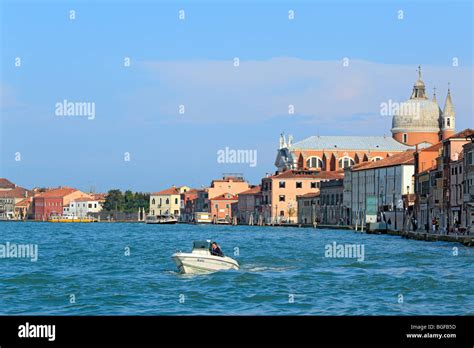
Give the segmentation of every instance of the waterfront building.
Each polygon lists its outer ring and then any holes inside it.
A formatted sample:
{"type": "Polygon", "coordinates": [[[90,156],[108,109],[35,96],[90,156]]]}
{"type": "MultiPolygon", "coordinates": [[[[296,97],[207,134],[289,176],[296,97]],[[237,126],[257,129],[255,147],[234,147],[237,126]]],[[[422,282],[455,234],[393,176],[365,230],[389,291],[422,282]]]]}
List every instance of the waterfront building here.
{"type": "Polygon", "coordinates": [[[249,184],[246,182],[241,174],[224,174],[222,179],[212,180],[211,184],[207,191],[209,199],[226,194],[237,195],[240,193],[249,189],[249,184]]]}
{"type": "Polygon", "coordinates": [[[3,189],[0,189],[0,220],[11,220],[19,218],[15,210],[16,204],[28,197],[32,196],[33,192],[24,188],[17,186],[13,184],[13,189],[10,184],[9,180],[8,183],[4,182],[3,189]]]}
{"type": "Polygon", "coordinates": [[[457,160],[451,160],[448,166],[449,184],[449,198],[448,196],[450,208],[448,212],[449,216],[448,220],[452,222],[452,227],[457,230],[461,224],[461,215],[464,197],[463,186],[463,181],[464,163],[463,152],[461,151],[457,156],[457,160]]]}
{"type": "Polygon", "coordinates": [[[161,191],[150,194],[150,204],[149,213],[154,216],[161,215],[172,215],[179,219],[180,214],[181,204],[181,194],[187,192],[190,188],[186,186],[177,187],[172,185],[172,187],[161,191]]]}
{"type": "Polygon", "coordinates": [[[262,194],[260,184],[252,187],[248,190],[239,193],[238,197],[238,201],[235,212],[234,216],[236,216],[239,224],[257,224],[262,218],[262,194]]]}
{"type": "Polygon", "coordinates": [[[318,221],[323,224],[338,225],[347,223],[346,211],[343,205],[343,194],[344,190],[343,179],[338,179],[321,182],[320,190],[318,216],[318,221]]]}
{"type": "Polygon", "coordinates": [[[410,99],[400,104],[398,111],[394,113],[391,130],[393,138],[399,142],[407,145],[434,144],[449,137],[455,133],[455,113],[450,91],[449,87],[447,94],[443,111],[442,112],[437,102],[436,92],[430,100],[426,92],[426,87],[421,75],[421,66],[417,72],[419,73],[418,80],[415,82],[410,99]]]}
{"type": "Polygon", "coordinates": [[[210,210],[208,188],[202,188],[197,190],[197,198],[195,204],[195,213],[202,212],[206,212],[210,213],[210,210]]]}
{"type": "Polygon", "coordinates": [[[195,212],[197,212],[196,208],[199,194],[197,189],[189,189],[181,194],[181,205],[180,220],[184,222],[192,222],[195,216],[195,212]]]}
{"type": "Polygon", "coordinates": [[[73,216],[81,218],[87,217],[94,213],[98,213],[102,210],[102,206],[98,200],[93,197],[82,197],[71,200],[68,205],[63,206],[63,215],[68,216],[73,216]]]}
{"type": "Polygon", "coordinates": [[[15,218],[19,220],[29,219],[34,217],[33,200],[33,196],[29,196],[29,197],[23,199],[15,204],[15,218]]]}
{"type": "Polygon", "coordinates": [[[71,201],[79,198],[86,197],[90,199],[92,198],[87,194],[74,188],[68,187],[60,187],[55,189],[51,189],[45,192],[40,193],[34,196],[33,200],[34,210],[34,218],[37,220],[46,220],[52,216],[63,216],[63,207],[69,205],[71,201]]]}
{"type": "Polygon", "coordinates": [[[6,178],[0,178],[0,191],[5,191],[13,189],[17,186],[6,178]]]}
{"type": "Polygon", "coordinates": [[[413,194],[413,190],[412,177],[414,173],[414,164],[413,151],[409,150],[399,154],[394,155],[376,162],[366,163],[362,163],[346,169],[344,177],[343,203],[347,211],[345,216],[350,224],[354,225],[363,222],[375,222],[383,218],[391,223],[390,229],[399,230],[403,228],[405,216],[405,212],[403,204],[404,195],[413,194]]]}
{"type": "Polygon", "coordinates": [[[228,193],[226,193],[215,197],[210,198],[210,205],[212,221],[215,223],[222,222],[228,222],[228,223],[232,222],[232,204],[238,203],[238,196],[228,193]]]}
{"type": "Polygon", "coordinates": [[[309,224],[320,223],[319,219],[320,199],[320,192],[308,193],[303,195],[299,195],[296,197],[298,209],[298,224],[309,224]]]}
{"type": "Polygon", "coordinates": [[[272,175],[268,175],[262,179],[262,211],[265,223],[296,223],[298,218],[298,211],[297,196],[301,196],[310,193],[315,193],[319,192],[321,182],[327,180],[335,179],[344,177],[342,172],[296,170],[286,170],[272,175]]]}
{"type": "Polygon", "coordinates": [[[474,137],[474,130],[470,129],[466,129],[442,141],[442,150],[439,162],[439,168],[442,172],[443,193],[442,210],[440,213],[440,225],[443,230],[452,231],[455,223],[459,223],[461,219],[460,212],[462,209],[463,199],[459,199],[461,191],[463,191],[462,174],[459,174],[459,169],[463,170],[463,165],[462,161],[464,145],[471,142],[470,138],[474,137]],[[450,199],[455,196],[457,199],[450,199]],[[453,202],[456,206],[451,206],[453,202]],[[451,168],[454,171],[451,173],[451,168]]]}
{"type": "Polygon", "coordinates": [[[430,231],[441,232],[462,231],[469,230],[471,225],[467,212],[472,201],[470,196],[466,196],[468,182],[467,178],[471,169],[467,163],[469,163],[469,150],[470,138],[474,136],[474,130],[466,129],[449,137],[430,147],[419,150],[414,154],[415,162],[415,173],[414,177],[416,198],[415,212],[421,228],[430,231]]]}
{"type": "Polygon", "coordinates": [[[469,139],[471,141],[463,145],[463,159],[464,163],[463,168],[463,204],[461,212],[461,228],[465,227],[468,232],[474,233],[474,136],[469,139]]]}

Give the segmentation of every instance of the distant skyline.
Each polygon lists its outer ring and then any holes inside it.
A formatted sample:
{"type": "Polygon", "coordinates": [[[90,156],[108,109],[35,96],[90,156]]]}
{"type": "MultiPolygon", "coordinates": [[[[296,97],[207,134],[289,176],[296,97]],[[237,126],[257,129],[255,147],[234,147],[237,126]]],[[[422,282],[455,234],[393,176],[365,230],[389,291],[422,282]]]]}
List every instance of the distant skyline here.
{"type": "Polygon", "coordinates": [[[68,185],[87,191],[92,187],[98,192],[116,188],[138,191],[158,191],[171,185],[200,187],[228,172],[242,173],[251,184],[258,184],[266,173],[275,171],[274,163],[280,133],[292,134],[296,142],[312,135],[390,135],[391,117],[380,116],[380,104],[389,100],[404,101],[409,98],[419,65],[430,97],[435,86],[438,104],[443,108],[449,82],[456,115],[456,131],[474,126],[473,89],[473,3],[469,1],[356,1],[234,1],[222,3],[215,1],[118,1],[78,2],[5,0],[0,2],[1,69],[0,84],[0,175],[23,187],[68,185]],[[94,119],[81,116],[57,116],[54,105],[66,101],[95,103],[94,119]],[[218,162],[218,152],[225,149],[256,151],[256,165],[218,162]],[[288,114],[288,105],[294,105],[295,114],[288,114]],[[294,11],[294,19],[288,19],[290,9],[294,11]],[[70,10],[74,11],[75,19],[70,19],[70,10]],[[184,20],[180,19],[180,10],[184,10],[184,20]],[[346,57],[349,66],[342,65],[346,57]]]}

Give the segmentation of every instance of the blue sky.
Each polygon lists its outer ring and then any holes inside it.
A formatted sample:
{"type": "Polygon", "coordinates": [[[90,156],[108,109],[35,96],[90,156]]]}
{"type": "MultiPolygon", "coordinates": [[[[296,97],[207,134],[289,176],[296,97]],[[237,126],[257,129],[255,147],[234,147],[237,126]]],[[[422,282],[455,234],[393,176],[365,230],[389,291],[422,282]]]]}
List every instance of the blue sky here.
{"type": "Polygon", "coordinates": [[[449,81],[456,110],[458,130],[473,126],[472,52],[473,32],[473,4],[468,1],[232,1],[116,1],[3,1],[1,5],[1,168],[0,175],[26,187],[68,185],[87,190],[93,186],[98,192],[114,188],[155,191],[173,184],[199,187],[226,172],[241,172],[254,184],[266,173],[275,171],[274,162],[280,132],[292,133],[296,141],[311,135],[390,135],[391,118],[379,116],[379,104],[389,99],[400,101],[408,99],[420,63],[429,94],[436,85],[439,104],[442,109],[449,81]],[[65,100],[95,102],[97,115],[93,121],[83,117],[59,117],[54,114],[55,103],[65,100]],[[218,163],[216,152],[224,148],[257,150],[258,165],[218,163]],[[295,115],[288,115],[288,104],[295,104],[295,115]],[[123,67],[124,57],[131,57],[131,67],[123,67]],[[295,10],[295,19],[288,20],[288,10],[295,10]],[[69,20],[69,10],[75,10],[76,20],[69,20]],[[185,20],[179,20],[177,12],[185,10],[185,20]],[[187,109],[183,115],[177,112],[181,103],[187,109]],[[349,58],[349,67],[342,67],[343,57],[349,58]],[[21,67],[15,67],[15,57],[21,57],[21,67]],[[234,57],[239,57],[240,67],[233,67],[234,57]],[[130,153],[130,161],[124,161],[124,153],[130,153]],[[403,11],[403,19],[397,19],[399,9],[403,11]],[[21,161],[14,160],[17,153],[21,155],[21,161]],[[453,67],[454,57],[459,64],[453,67]]]}

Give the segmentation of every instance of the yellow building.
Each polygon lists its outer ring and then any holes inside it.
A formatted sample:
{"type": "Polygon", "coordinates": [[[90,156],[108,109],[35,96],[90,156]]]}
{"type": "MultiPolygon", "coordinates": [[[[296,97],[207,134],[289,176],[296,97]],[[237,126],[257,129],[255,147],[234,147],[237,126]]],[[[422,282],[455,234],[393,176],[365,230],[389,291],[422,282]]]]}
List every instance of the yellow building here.
{"type": "Polygon", "coordinates": [[[181,194],[189,190],[190,188],[186,186],[177,187],[173,186],[173,187],[157,192],[150,194],[150,215],[154,216],[165,215],[171,215],[177,218],[180,216],[181,200],[181,194]]]}

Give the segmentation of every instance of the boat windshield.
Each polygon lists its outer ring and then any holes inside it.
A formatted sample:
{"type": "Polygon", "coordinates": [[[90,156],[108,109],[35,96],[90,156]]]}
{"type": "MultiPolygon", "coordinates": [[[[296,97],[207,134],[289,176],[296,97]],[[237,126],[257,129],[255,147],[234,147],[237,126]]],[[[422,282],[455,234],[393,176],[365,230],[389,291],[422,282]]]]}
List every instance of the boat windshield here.
{"type": "Polygon", "coordinates": [[[193,249],[210,250],[210,242],[206,241],[194,241],[193,244],[193,249]]]}

